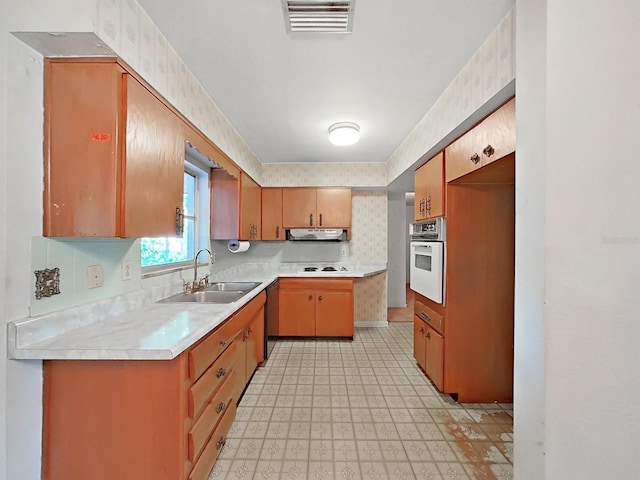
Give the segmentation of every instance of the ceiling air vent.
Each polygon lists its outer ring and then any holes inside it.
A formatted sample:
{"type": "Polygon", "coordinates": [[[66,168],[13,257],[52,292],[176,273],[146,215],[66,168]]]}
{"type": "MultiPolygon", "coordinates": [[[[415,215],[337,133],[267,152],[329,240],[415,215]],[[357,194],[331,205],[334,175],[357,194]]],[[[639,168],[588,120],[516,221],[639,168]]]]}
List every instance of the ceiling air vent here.
{"type": "Polygon", "coordinates": [[[339,0],[335,1],[315,0],[282,0],[288,32],[339,33],[351,33],[352,29],[355,0],[339,0]]]}

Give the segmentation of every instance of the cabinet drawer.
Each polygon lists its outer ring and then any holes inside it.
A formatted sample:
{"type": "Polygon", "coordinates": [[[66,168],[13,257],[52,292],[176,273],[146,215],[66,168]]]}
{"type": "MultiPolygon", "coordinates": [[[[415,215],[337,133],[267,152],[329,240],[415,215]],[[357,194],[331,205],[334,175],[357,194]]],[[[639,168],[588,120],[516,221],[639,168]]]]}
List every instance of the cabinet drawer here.
{"type": "Polygon", "coordinates": [[[189,380],[193,382],[198,379],[225,349],[232,341],[237,334],[239,327],[237,323],[232,321],[227,320],[221,327],[209,335],[189,352],[189,365],[188,369],[189,375],[189,380]]]}
{"type": "Polygon", "coordinates": [[[414,314],[429,325],[440,333],[444,335],[444,320],[443,316],[416,299],[414,302],[414,314]]]}
{"type": "Polygon", "coordinates": [[[228,432],[234,420],[236,409],[235,402],[232,402],[215,429],[213,434],[204,448],[200,457],[194,466],[189,476],[189,480],[206,480],[226,440],[228,432]]]}
{"type": "Polygon", "coordinates": [[[209,400],[214,392],[231,372],[236,355],[236,343],[232,343],[224,352],[196,382],[196,383],[189,388],[188,395],[188,413],[190,418],[195,418],[200,411],[209,400]]]}
{"type": "Polygon", "coordinates": [[[236,373],[233,371],[227,376],[226,380],[205,408],[203,412],[191,429],[188,435],[188,459],[192,462],[199,456],[206,442],[215,426],[233,402],[235,390],[236,373]]]}
{"type": "Polygon", "coordinates": [[[280,290],[351,290],[353,287],[353,278],[282,278],[279,280],[280,290]]]}

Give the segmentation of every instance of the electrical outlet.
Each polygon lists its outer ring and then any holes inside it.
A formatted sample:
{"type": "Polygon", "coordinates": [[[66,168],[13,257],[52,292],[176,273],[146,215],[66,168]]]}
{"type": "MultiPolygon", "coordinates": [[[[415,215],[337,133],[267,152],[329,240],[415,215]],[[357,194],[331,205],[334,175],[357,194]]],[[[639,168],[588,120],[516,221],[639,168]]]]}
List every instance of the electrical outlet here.
{"type": "Polygon", "coordinates": [[[341,249],[341,257],[346,257],[347,255],[347,248],[346,246],[342,246],[341,249]]]}
{"type": "Polygon", "coordinates": [[[88,288],[95,288],[103,286],[103,270],[101,265],[87,266],[87,284],[88,288]]]}
{"type": "Polygon", "coordinates": [[[121,279],[124,281],[131,280],[132,276],[132,266],[131,261],[127,260],[123,260],[121,264],[121,279]]]}

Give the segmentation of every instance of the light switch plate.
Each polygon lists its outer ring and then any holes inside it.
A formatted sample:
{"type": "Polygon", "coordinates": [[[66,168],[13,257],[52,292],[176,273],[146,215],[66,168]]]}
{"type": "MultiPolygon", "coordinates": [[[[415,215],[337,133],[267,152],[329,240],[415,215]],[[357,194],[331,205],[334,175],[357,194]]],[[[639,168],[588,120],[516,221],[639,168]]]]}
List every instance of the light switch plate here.
{"type": "Polygon", "coordinates": [[[127,260],[123,260],[121,264],[121,277],[123,281],[131,280],[132,276],[132,265],[131,261],[127,260]]]}
{"type": "Polygon", "coordinates": [[[87,284],[88,288],[95,288],[103,286],[103,270],[101,265],[93,265],[87,267],[87,284]]]}

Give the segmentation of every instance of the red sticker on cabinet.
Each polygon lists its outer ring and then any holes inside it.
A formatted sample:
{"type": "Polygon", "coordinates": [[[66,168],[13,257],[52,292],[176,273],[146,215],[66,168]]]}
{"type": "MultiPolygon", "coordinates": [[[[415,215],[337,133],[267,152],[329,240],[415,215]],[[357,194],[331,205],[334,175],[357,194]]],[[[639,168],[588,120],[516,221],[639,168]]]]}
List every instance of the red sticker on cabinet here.
{"type": "Polygon", "coordinates": [[[93,134],[91,134],[91,139],[94,141],[108,141],[111,139],[111,135],[106,133],[100,133],[102,134],[95,133],[93,134]]]}

